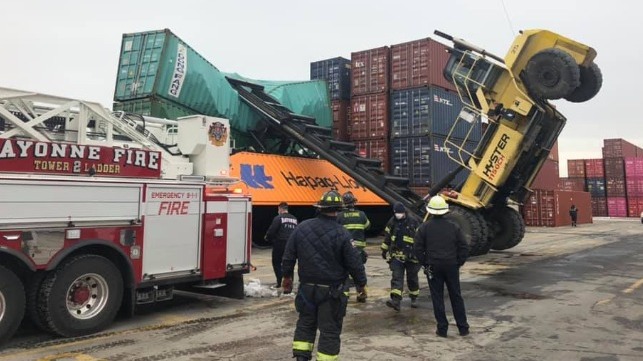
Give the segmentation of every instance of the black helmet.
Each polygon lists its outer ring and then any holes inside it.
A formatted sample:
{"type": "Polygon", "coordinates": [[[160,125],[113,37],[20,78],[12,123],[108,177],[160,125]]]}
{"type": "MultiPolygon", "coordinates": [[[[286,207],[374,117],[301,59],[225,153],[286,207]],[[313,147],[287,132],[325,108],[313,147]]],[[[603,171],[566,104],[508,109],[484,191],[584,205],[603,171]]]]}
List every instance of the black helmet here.
{"type": "Polygon", "coordinates": [[[353,192],[347,191],[342,197],[342,198],[344,205],[349,206],[351,206],[357,203],[357,199],[355,197],[352,193],[353,192]]]}
{"type": "Polygon", "coordinates": [[[336,190],[331,190],[324,193],[318,203],[313,205],[323,211],[323,210],[332,211],[340,211],[343,207],[342,196],[336,190]]]}

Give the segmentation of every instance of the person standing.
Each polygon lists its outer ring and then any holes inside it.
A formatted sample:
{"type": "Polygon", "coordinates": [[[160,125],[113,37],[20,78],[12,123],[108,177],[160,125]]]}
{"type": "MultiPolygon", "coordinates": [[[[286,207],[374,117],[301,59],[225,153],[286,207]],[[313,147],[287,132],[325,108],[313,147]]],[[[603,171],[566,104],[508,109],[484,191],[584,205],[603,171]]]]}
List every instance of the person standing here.
{"type": "Polygon", "coordinates": [[[274,217],[273,221],[266,232],[265,239],[272,243],[272,265],[277,281],[276,286],[279,287],[282,281],[282,259],[287,241],[292,232],[298,224],[297,218],[289,213],[288,212],[288,204],[285,202],[281,202],[278,206],[278,215],[274,217]]]}
{"type": "Polygon", "coordinates": [[[570,218],[571,216],[572,227],[577,227],[577,222],[578,210],[577,208],[573,203],[569,210],[570,218]]]}
{"type": "Polygon", "coordinates": [[[293,232],[287,242],[282,264],[283,272],[283,291],[285,295],[292,292],[294,269],[298,261],[299,288],[295,300],[295,307],[299,315],[294,334],[293,346],[293,355],[298,361],[311,360],[317,329],[320,331],[317,355],[317,360],[337,360],[340,350],[340,336],[348,299],[343,287],[349,274],[352,277],[359,293],[365,292],[367,281],[364,265],[357,249],[352,245],[350,233],[337,222],[337,214],[343,207],[341,195],[336,191],[332,190],[323,194],[316,206],[320,212],[316,217],[302,222],[293,232]]]}
{"type": "Polygon", "coordinates": [[[464,235],[458,225],[444,216],[449,212],[449,207],[445,199],[439,196],[433,196],[426,207],[431,217],[420,226],[415,236],[415,252],[420,263],[424,266],[428,281],[434,313],[437,324],[436,335],[447,338],[448,323],[445,311],[444,298],[444,285],[446,284],[454,316],[460,335],[465,336],[469,334],[469,326],[466,315],[464,301],[461,295],[459,275],[459,268],[465,263],[468,256],[468,247],[464,235]]]}
{"type": "MultiPolygon", "coordinates": [[[[337,218],[338,222],[346,228],[351,234],[353,242],[356,248],[360,253],[362,262],[366,264],[368,257],[366,250],[366,241],[365,232],[370,226],[370,221],[364,212],[355,208],[357,200],[350,191],[345,193],[342,197],[345,209],[339,213],[337,218]]],[[[366,302],[367,297],[365,293],[364,294],[358,293],[357,298],[357,302],[366,302]]],[[[351,285],[350,280],[347,280],[346,288],[347,292],[351,285]]]]}
{"type": "Polygon", "coordinates": [[[414,236],[418,227],[418,222],[407,216],[406,209],[403,204],[398,202],[393,207],[394,215],[388,222],[384,231],[385,235],[382,245],[381,243],[382,258],[388,261],[389,267],[392,272],[390,299],[385,304],[397,311],[400,311],[403,291],[405,272],[412,309],[417,307],[417,298],[419,295],[419,286],[418,273],[421,267],[413,251],[414,236]]]}

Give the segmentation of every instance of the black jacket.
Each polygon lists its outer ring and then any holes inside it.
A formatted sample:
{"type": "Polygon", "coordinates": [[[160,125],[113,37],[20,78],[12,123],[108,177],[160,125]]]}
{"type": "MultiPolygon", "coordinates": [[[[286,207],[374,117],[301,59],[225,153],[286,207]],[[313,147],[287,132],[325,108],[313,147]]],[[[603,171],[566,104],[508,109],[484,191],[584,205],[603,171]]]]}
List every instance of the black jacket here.
{"type": "Polygon", "coordinates": [[[468,254],[468,246],[463,233],[456,223],[452,222],[447,216],[432,216],[429,220],[421,225],[415,236],[414,244],[416,256],[422,265],[429,265],[433,264],[438,265],[463,265],[466,261],[468,254]]]}
{"type": "Polygon", "coordinates": [[[403,261],[418,262],[413,251],[414,236],[419,225],[417,221],[407,215],[407,216],[399,220],[394,217],[391,217],[386,225],[384,232],[384,239],[381,245],[382,251],[388,252],[391,257],[403,261]]]}
{"type": "Polygon", "coordinates": [[[364,212],[353,208],[349,208],[339,213],[337,217],[338,222],[346,228],[350,232],[356,246],[361,247],[366,247],[366,243],[365,230],[370,227],[370,221],[364,212]]]}
{"type": "Polygon", "coordinates": [[[364,267],[359,252],[351,243],[351,237],[347,230],[337,222],[336,217],[330,217],[320,213],[318,217],[301,222],[291,235],[287,243],[282,262],[283,277],[292,277],[294,273],[295,262],[299,261],[298,272],[300,283],[308,283],[326,285],[338,285],[344,283],[349,273],[357,286],[365,286],[367,281],[364,267]]]}
{"type": "Polygon", "coordinates": [[[266,232],[265,238],[269,241],[278,246],[285,246],[286,242],[297,225],[298,222],[296,217],[288,213],[284,213],[276,216],[273,220],[271,224],[266,232]]]}

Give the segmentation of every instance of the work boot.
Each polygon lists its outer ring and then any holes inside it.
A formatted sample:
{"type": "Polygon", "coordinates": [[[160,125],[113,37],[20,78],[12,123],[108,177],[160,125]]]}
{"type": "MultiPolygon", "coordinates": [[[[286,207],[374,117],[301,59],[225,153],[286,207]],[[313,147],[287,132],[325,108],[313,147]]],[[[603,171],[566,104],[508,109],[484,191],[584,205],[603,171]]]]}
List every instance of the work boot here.
{"type": "Polygon", "coordinates": [[[359,293],[356,298],[357,302],[361,303],[365,303],[367,298],[367,295],[364,293],[359,293]]]}
{"type": "Polygon", "coordinates": [[[400,303],[400,299],[398,298],[392,298],[388,300],[387,299],[386,304],[387,306],[399,312],[401,308],[400,303]]]}
{"type": "Polygon", "coordinates": [[[412,297],[414,298],[411,298],[411,308],[418,308],[418,302],[416,297],[412,297]]]}
{"type": "Polygon", "coordinates": [[[310,358],[303,356],[297,356],[296,361],[309,361],[310,359],[310,358]]]}

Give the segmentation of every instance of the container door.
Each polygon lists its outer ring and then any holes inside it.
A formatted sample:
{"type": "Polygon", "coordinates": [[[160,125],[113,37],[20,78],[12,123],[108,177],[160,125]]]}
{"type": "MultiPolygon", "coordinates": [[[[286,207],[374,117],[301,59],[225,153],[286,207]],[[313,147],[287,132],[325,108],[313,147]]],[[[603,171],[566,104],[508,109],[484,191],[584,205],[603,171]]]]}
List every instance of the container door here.
{"type": "Polygon", "coordinates": [[[228,205],[228,222],[226,263],[235,269],[239,268],[248,263],[248,227],[250,226],[248,223],[251,206],[247,199],[230,199],[228,205]]]}
{"type": "Polygon", "coordinates": [[[202,201],[202,187],[198,186],[183,187],[156,185],[148,186],[146,193],[146,209],[144,222],[143,269],[144,280],[152,276],[156,278],[176,275],[177,276],[188,274],[198,271],[200,263],[201,222],[203,210],[202,201]]]}

